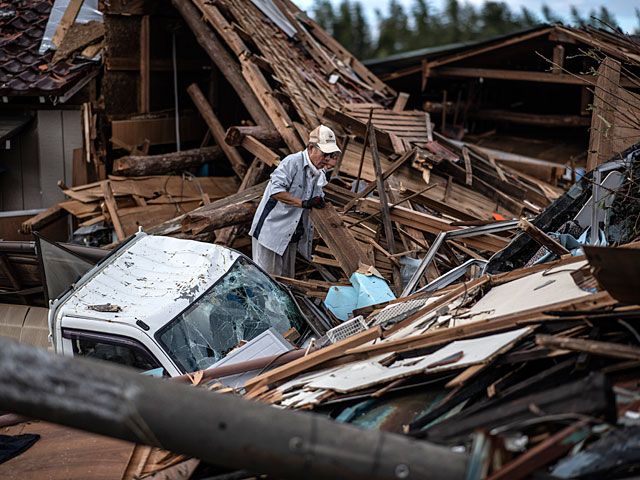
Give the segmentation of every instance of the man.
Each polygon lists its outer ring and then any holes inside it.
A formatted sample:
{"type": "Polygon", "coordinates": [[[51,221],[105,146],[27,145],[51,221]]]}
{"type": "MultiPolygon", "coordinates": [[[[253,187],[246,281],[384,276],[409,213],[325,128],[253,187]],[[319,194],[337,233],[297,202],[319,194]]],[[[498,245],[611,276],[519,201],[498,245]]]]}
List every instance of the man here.
{"type": "Polygon", "coordinates": [[[280,276],[293,277],[295,272],[296,249],[306,258],[311,258],[313,226],[309,219],[309,209],[314,208],[323,208],[325,203],[322,188],[327,182],[323,169],[335,165],[340,150],[336,143],[334,131],[321,124],[310,133],[308,145],[304,150],[285,157],[272,174],[257,210],[249,233],[252,237],[252,253],[254,262],[270,274],[280,276]]]}

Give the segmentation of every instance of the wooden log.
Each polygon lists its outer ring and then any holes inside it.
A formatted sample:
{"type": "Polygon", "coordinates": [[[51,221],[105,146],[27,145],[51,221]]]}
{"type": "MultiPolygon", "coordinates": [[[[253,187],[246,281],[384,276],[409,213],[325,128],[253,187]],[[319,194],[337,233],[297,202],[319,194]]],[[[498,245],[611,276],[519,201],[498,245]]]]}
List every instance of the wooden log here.
{"type": "Polygon", "coordinates": [[[261,126],[232,126],[227,131],[225,137],[226,144],[232,146],[241,146],[244,138],[247,135],[252,137],[269,147],[276,148],[284,145],[282,139],[277,130],[261,126]]]}
{"type": "Polygon", "coordinates": [[[183,233],[190,232],[194,234],[209,232],[222,228],[240,224],[251,221],[257,209],[258,203],[256,200],[243,203],[229,205],[218,209],[201,212],[187,214],[182,220],[181,224],[183,233]]]}
{"type": "Polygon", "coordinates": [[[362,265],[368,265],[370,262],[365,252],[351,234],[344,224],[334,207],[328,202],[323,209],[311,209],[310,218],[322,238],[330,249],[348,278],[362,265]]]}
{"type": "Polygon", "coordinates": [[[240,178],[244,177],[247,167],[242,157],[235,147],[229,146],[225,141],[225,133],[224,128],[200,89],[196,83],[192,83],[186,90],[207,124],[217,143],[223,151],[228,159],[233,169],[240,178]]]}
{"type": "Polygon", "coordinates": [[[240,67],[237,62],[228,52],[224,46],[202,20],[202,16],[191,2],[180,0],[172,0],[173,6],[179,11],[194,34],[198,42],[207,53],[234,89],[245,107],[255,122],[266,127],[273,128],[273,124],[261,105],[257,100],[255,95],[243,76],[240,67]]]}
{"type": "Polygon", "coordinates": [[[125,176],[138,176],[157,175],[188,170],[223,158],[222,150],[217,146],[195,149],[165,154],[146,156],[131,155],[119,158],[114,161],[113,174],[125,176]]]}
{"type": "Polygon", "coordinates": [[[526,233],[535,241],[559,256],[570,254],[571,252],[557,241],[548,235],[525,219],[524,218],[519,221],[518,227],[526,233]]]}
{"type": "Polygon", "coordinates": [[[558,337],[550,335],[540,334],[536,336],[536,343],[541,346],[550,348],[575,351],[608,357],[636,360],[640,360],[640,348],[633,346],[617,344],[618,343],[582,339],[567,337],[558,337]]]}

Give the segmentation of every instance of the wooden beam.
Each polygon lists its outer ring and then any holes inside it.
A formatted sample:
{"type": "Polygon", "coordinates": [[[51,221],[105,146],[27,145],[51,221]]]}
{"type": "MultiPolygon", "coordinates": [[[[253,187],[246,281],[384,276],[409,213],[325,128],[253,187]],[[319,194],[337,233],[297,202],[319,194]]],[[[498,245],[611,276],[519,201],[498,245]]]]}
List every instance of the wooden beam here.
{"type": "Polygon", "coordinates": [[[256,124],[273,128],[273,123],[259,102],[256,101],[256,96],[243,76],[236,59],[231,56],[224,45],[216,38],[215,34],[202,20],[201,16],[191,2],[180,0],[172,0],[173,5],[183,17],[195,36],[197,41],[201,45],[236,92],[256,124]]]}
{"type": "Polygon", "coordinates": [[[563,45],[557,44],[559,45],[554,46],[553,51],[553,61],[554,65],[552,67],[552,74],[562,74],[562,69],[564,65],[565,53],[565,49],[563,45]]]}
{"type": "Polygon", "coordinates": [[[578,115],[546,114],[535,114],[523,112],[515,112],[507,110],[489,109],[483,109],[476,112],[472,112],[467,115],[472,118],[487,120],[502,123],[509,123],[553,128],[562,127],[585,127],[590,125],[590,118],[578,115]]]}
{"type": "Polygon", "coordinates": [[[115,230],[118,237],[118,241],[121,242],[127,237],[122,226],[118,213],[117,205],[110,185],[110,180],[105,181],[101,182],[101,187],[107,209],[109,212],[115,230]]]}
{"type": "Polygon", "coordinates": [[[246,135],[242,138],[241,146],[267,165],[274,167],[278,166],[280,162],[280,156],[258,140],[252,136],[246,135]]]}
{"type": "MultiPolygon", "coordinates": [[[[477,78],[508,80],[528,82],[548,83],[552,83],[576,85],[593,85],[596,83],[593,75],[583,74],[577,74],[573,75],[548,73],[535,71],[528,71],[476,68],[442,67],[431,70],[431,77],[450,77],[477,78]]],[[[621,86],[634,86],[628,79],[621,80],[621,86]]]]}
{"type": "Polygon", "coordinates": [[[67,215],[67,212],[58,204],[57,204],[42,212],[28,219],[21,224],[20,233],[28,235],[38,230],[62,217],[67,215]]]}
{"type": "Polygon", "coordinates": [[[394,112],[401,112],[404,110],[409,99],[409,94],[404,92],[400,92],[392,108],[393,113],[394,112]]]}
{"type": "Polygon", "coordinates": [[[519,221],[518,227],[540,245],[546,247],[546,248],[559,256],[567,255],[571,253],[570,251],[553,238],[546,234],[541,230],[524,218],[519,221]]]}
{"type": "Polygon", "coordinates": [[[332,204],[328,203],[321,209],[311,209],[310,214],[310,218],[317,230],[319,234],[328,246],[344,272],[348,279],[362,265],[368,265],[370,262],[365,252],[354,238],[346,227],[332,204]]]}
{"type": "Polygon", "coordinates": [[[246,173],[247,167],[242,157],[235,147],[228,145],[225,141],[225,130],[202,92],[195,82],[186,89],[207,124],[218,145],[224,152],[236,174],[242,179],[246,173]]]}
{"type": "Polygon", "coordinates": [[[51,41],[51,43],[57,47],[60,47],[68,31],[75,21],[84,1],[85,0],[70,0],[61,20],[51,41]]]}
{"type": "Polygon", "coordinates": [[[149,107],[150,98],[150,18],[148,14],[141,17],[140,36],[140,50],[139,79],[140,83],[139,94],[139,113],[148,113],[150,106],[149,107]]]}
{"type": "Polygon", "coordinates": [[[237,204],[233,204],[220,208],[203,212],[196,212],[187,214],[182,220],[181,224],[183,233],[189,232],[196,234],[208,232],[244,223],[251,221],[256,211],[259,202],[255,201],[250,201],[237,204]]]}
{"type": "Polygon", "coordinates": [[[636,360],[640,360],[640,348],[633,346],[618,344],[613,342],[609,342],[590,340],[567,337],[540,334],[536,336],[536,343],[541,346],[550,348],[575,351],[608,357],[636,360]]]}
{"type": "Polygon", "coordinates": [[[592,112],[588,155],[586,168],[589,172],[599,165],[608,161],[613,154],[613,141],[615,126],[615,112],[617,104],[617,93],[620,83],[620,62],[608,56],[598,69],[598,73],[594,95],[594,108],[592,112]]]}

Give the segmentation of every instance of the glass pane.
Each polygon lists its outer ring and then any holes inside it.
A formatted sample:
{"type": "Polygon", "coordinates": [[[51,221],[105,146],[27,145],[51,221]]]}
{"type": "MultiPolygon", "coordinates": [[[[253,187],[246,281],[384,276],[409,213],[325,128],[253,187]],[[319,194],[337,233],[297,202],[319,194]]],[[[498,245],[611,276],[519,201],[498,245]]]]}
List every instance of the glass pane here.
{"type": "Polygon", "coordinates": [[[301,331],[304,320],[288,293],[246,258],[240,256],[227,273],[196,302],[159,332],[156,337],[183,371],[190,372],[207,368],[222,358],[242,341],[249,341],[272,326],[281,334],[293,327],[301,331]]]}
{"type": "Polygon", "coordinates": [[[92,263],[41,237],[38,237],[38,254],[41,256],[48,296],[48,299],[53,300],[65,291],[83,275],[94,266],[92,263]]]}
{"type": "Polygon", "coordinates": [[[123,345],[116,342],[112,343],[88,338],[77,337],[72,340],[74,354],[112,362],[140,370],[146,371],[158,367],[157,362],[148,355],[144,350],[128,345],[123,345]]]}

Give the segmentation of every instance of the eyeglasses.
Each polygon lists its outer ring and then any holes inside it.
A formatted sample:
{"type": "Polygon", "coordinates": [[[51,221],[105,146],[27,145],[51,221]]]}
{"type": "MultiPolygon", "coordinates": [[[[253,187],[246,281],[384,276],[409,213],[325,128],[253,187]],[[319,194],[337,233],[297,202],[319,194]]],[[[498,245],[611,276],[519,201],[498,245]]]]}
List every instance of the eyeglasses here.
{"type": "Polygon", "coordinates": [[[326,153],[323,152],[323,155],[324,159],[337,159],[338,157],[338,152],[326,153]]]}

